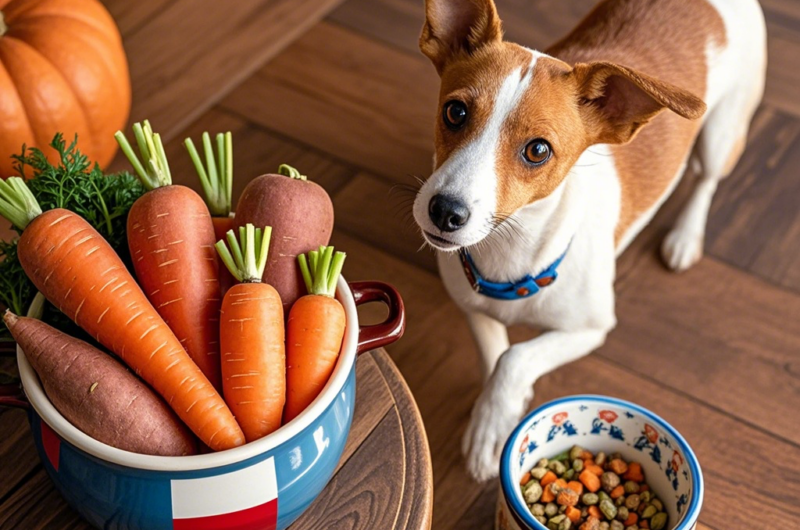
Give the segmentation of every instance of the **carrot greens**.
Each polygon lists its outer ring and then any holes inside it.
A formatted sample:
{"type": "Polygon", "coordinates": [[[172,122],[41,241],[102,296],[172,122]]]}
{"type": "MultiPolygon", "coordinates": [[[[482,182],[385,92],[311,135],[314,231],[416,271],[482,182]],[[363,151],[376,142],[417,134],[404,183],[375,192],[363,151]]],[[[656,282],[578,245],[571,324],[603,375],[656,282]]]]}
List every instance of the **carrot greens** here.
{"type": "Polygon", "coordinates": [[[227,217],[231,211],[232,184],[233,180],[232,145],[232,132],[218,133],[215,138],[216,146],[216,158],[209,133],[204,131],[202,139],[205,161],[205,166],[191,138],[186,138],[184,144],[188,151],[201,182],[203,189],[206,203],[212,216],[217,217],[227,217]]]}

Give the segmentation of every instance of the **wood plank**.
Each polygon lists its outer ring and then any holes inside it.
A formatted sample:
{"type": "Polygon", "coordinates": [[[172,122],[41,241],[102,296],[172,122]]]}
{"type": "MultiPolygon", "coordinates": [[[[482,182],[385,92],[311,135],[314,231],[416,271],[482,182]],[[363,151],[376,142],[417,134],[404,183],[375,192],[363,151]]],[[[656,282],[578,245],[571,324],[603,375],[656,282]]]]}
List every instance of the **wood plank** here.
{"type": "Polygon", "coordinates": [[[0,480],[0,499],[5,498],[11,491],[15,490],[24,478],[31,474],[39,463],[28,424],[26,412],[18,409],[0,408],[0,469],[2,469],[2,480],[0,480]]]}
{"type": "Polygon", "coordinates": [[[186,137],[191,137],[196,146],[201,146],[201,135],[206,130],[213,136],[219,132],[231,131],[233,136],[234,184],[233,192],[234,206],[241,192],[248,182],[259,175],[276,172],[280,164],[287,163],[297,168],[332,194],[347,184],[355,176],[356,170],[343,164],[320,152],[305,147],[269,131],[221,108],[212,108],[185,129],[165,146],[173,178],[175,183],[186,185],[200,192],[200,183],[183,142],[186,137]]]}
{"type": "Polygon", "coordinates": [[[25,487],[14,492],[0,507],[0,530],[52,530],[57,529],[92,530],[91,526],[80,518],[78,514],[69,506],[54,486],[42,467],[38,465],[38,471],[25,483],[25,487]]]}
{"type": "Polygon", "coordinates": [[[314,24],[338,4],[341,0],[242,0],[230,3],[213,0],[175,0],[156,12],[146,24],[124,38],[124,45],[129,59],[133,91],[132,122],[150,118],[166,140],[170,139],[261,66],[314,24]]]}
{"type": "Polygon", "coordinates": [[[436,77],[433,68],[421,57],[406,54],[351,31],[326,23],[320,23],[233,91],[222,102],[223,106],[270,128],[354,165],[369,169],[376,174],[394,179],[404,175],[425,176],[431,171],[433,124],[437,94],[436,77]]]}
{"type": "Polygon", "coordinates": [[[134,32],[168,6],[174,0],[137,0],[135,3],[128,0],[101,0],[112,16],[117,24],[122,35],[127,36],[134,32]]]}
{"type": "Polygon", "coordinates": [[[360,173],[355,177],[333,197],[336,214],[336,227],[398,257],[435,273],[437,269],[435,253],[428,246],[422,247],[423,242],[411,212],[414,197],[417,188],[400,188],[390,182],[367,173],[360,173]]]}
{"type": "Polygon", "coordinates": [[[797,177],[797,168],[800,163],[800,119],[769,108],[763,108],[754,121],[754,133],[742,158],[731,176],[722,182],[713,202],[709,220],[707,244],[710,253],[738,267],[751,271],[772,282],[800,292],[800,246],[796,245],[800,237],[800,181],[797,177]]]}
{"type": "Polygon", "coordinates": [[[351,458],[347,465],[334,476],[329,485],[292,527],[292,530],[303,530],[339,528],[372,530],[393,528],[401,507],[402,497],[402,479],[405,473],[404,459],[397,458],[397,454],[403,454],[405,450],[402,438],[397,435],[401,428],[398,413],[392,410],[383,420],[351,458]]]}
{"type": "Polygon", "coordinates": [[[405,471],[403,493],[403,500],[395,528],[422,529],[431,529],[432,506],[434,498],[430,450],[421,416],[408,386],[385,351],[377,351],[373,355],[395,399],[405,447],[405,471]]]}
{"type": "Polygon", "coordinates": [[[380,423],[389,411],[394,408],[395,402],[392,392],[386,381],[381,368],[375,360],[375,352],[360,356],[356,364],[357,398],[351,427],[342,456],[337,466],[337,471],[347,463],[349,459],[364,442],[380,423]]]}

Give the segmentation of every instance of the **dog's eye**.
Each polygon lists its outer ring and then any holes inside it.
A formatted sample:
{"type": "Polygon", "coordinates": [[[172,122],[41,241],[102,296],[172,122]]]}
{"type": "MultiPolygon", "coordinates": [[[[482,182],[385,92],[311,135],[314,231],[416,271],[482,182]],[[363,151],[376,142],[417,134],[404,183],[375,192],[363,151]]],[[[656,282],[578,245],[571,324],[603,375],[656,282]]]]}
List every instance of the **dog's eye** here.
{"type": "Polygon", "coordinates": [[[523,154],[526,161],[534,165],[539,165],[547,161],[551,155],[551,148],[548,142],[542,139],[535,139],[528,143],[525,147],[523,154]]]}
{"type": "Polygon", "coordinates": [[[466,105],[462,102],[457,100],[453,100],[445,103],[443,110],[443,118],[446,125],[452,130],[460,129],[466,122],[468,113],[466,105]]]}

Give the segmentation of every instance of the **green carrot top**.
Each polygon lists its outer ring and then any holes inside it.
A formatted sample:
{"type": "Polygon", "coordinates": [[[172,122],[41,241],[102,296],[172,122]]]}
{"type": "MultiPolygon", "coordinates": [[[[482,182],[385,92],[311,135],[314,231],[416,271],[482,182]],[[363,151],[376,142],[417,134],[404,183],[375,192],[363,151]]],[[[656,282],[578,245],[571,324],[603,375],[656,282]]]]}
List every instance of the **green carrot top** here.
{"type": "Polygon", "coordinates": [[[153,132],[148,120],[144,120],[143,124],[138,122],[133,125],[134,134],[141,157],[141,162],[122,131],[117,131],[114,136],[126,156],[145,187],[149,190],[170,185],[172,184],[171,174],[162,142],[159,134],[153,132]]]}
{"type": "Polygon", "coordinates": [[[341,273],[346,256],[344,252],[338,251],[334,253],[334,246],[321,246],[318,250],[308,251],[308,258],[304,253],[298,256],[299,267],[309,294],[334,297],[338,280],[341,273]]]}
{"type": "Polygon", "coordinates": [[[28,225],[32,221],[42,213],[41,207],[22,178],[18,177],[11,177],[5,180],[0,179],[0,216],[5,218],[20,230],[24,230],[28,225]]]}
{"type": "Polygon", "coordinates": [[[232,183],[233,179],[232,148],[232,132],[218,133],[215,138],[217,155],[215,160],[214,151],[209,133],[204,131],[202,139],[206,164],[205,167],[191,138],[186,138],[184,142],[200,179],[211,215],[217,217],[228,216],[231,211],[232,183]]]}
{"type": "Polygon", "coordinates": [[[227,235],[228,247],[223,240],[218,241],[215,246],[223,262],[237,281],[242,282],[261,282],[267,260],[272,228],[268,226],[261,228],[255,228],[253,224],[249,224],[239,228],[239,237],[238,240],[233,230],[228,230],[227,235]]]}
{"type": "Polygon", "coordinates": [[[278,174],[283,175],[289,177],[293,179],[305,181],[307,180],[307,176],[302,174],[295,168],[287,164],[281,164],[278,169],[278,174]]]}

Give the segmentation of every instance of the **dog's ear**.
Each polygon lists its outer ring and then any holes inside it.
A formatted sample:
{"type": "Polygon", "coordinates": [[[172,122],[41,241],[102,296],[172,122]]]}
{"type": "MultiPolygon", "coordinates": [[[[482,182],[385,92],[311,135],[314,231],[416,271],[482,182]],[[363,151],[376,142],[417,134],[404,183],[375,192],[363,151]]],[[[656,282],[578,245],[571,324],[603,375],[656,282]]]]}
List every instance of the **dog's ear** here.
{"type": "Polygon", "coordinates": [[[493,0],[425,0],[426,18],[420,38],[420,49],[433,63],[440,74],[449,59],[461,52],[470,53],[488,43],[502,40],[502,26],[493,0]]]}
{"type": "Polygon", "coordinates": [[[702,116],[706,109],[706,105],[702,100],[685,90],[629,68],[609,62],[594,62],[586,64],[576,64],[571,73],[577,82],[580,109],[593,143],[604,143],[621,144],[632,140],[638,131],[664,109],[668,109],[687,119],[696,119],[702,116]]]}

